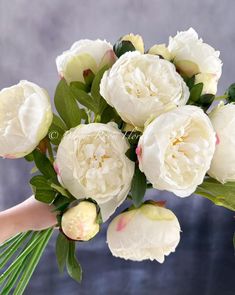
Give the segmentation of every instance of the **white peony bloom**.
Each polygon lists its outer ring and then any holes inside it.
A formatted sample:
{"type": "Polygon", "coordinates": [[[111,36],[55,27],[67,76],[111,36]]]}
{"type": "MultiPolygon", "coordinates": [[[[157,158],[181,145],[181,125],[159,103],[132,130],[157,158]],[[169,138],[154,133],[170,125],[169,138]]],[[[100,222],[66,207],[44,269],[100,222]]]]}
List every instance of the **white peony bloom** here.
{"type": "Polygon", "coordinates": [[[177,73],[173,64],[166,60],[160,59],[157,55],[143,54],[136,51],[126,53],[119,58],[109,71],[106,71],[101,81],[100,88],[101,95],[104,97],[108,104],[114,107],[124,121],[138,127],[143,127],[145,122],[152,116],[157,116],[169,110],[178,106],[185,105],[189,97],[189,90],[185,83],[179,74],[177,73]]]}
{"type": "Polygon", "coordinates": [[[107,58],[115,60],[115,55],[112,49],[112,45],[104,40],[105,41],[99,40],[91,40],[86,39],[75,42],[70,49],[64,52],[59,56],[56,59],[57,70],[61,77],[64,77],[68,84],[69,83],[75,81],[79,81],[84,82],[84,71],[90,70],[95,74],[103,65],[103,60],[107,60],[107,58]]]}
{"type": "Polygon", "coordinates": [[[46,91],[37,85],[27,81],[21,81],[16,85],[0,90],[0,156],[6,158],[21,158],[33,151],[42,139],[46,136],[52,121],[52,111],[49,97],[46,91]]]}
{"type": "MultiPolygon", "coordinates": [[[[222,72],[222,63],[219,57],[220,53],[219,51],[215,51],[215,49],[208,44],[204,43],[202,39],[199,39],[198,35],[194,29],[190,28],[189,30],[177,33],[176,37],[170,37],[168,49],[172,55],[173,61],[177,68],[184,74],[190,77],[197,74],[211,74],[211,78],[213,78],[216,86],[216,91],[214,89],[213,95],[217,90],[217,84],[222,72]]],[[[208,76],[200,76],[205,78],[205,84],[208,80],[208,76]]],[[[203,82],[203,80],[200,81],[203,82]]]]}
{"type": "Polygon", "coordinates": [[[177,218],[171,210],[152,204],[143,204],[140,208],[127,211],[117,216],[109,225],[107,233],[107,242],[110,250],[114,256],[135,261],[140,261],[148,259],[152,260],[156,260],[161,263],[163,263],[166,255],[167,256],[172,252],[174,252],[180,240],[180,226],[177,218]]]}
{"type": "Polygon", "coordinates": [[[71,239],[76,240],[87,241],[94,237],[99,231],[99,225],[97,221],[97,210],[95,204],[87,201],[81,201],[79,204],[69,209],[63,214],[61,222],[62,229],[64,234],[71,239]]]}
{"type": "Polygon", "coordinates": [[[186,197],[193,193],[198,185],[202,183],[205,175],[210,166],[211,161],[214,153],[216,138],[214,130],[208,117],[200,108],[193,106],[183,106],[167,113],[161,115],[148,125],[140,139],[137,151],[140,168],[145,174],[147,178],[153,185],[156,189],[170,191],[181,197],[186,197]]]}
{"type": "Polygon", "coordinates": [[[134,171],[134,163],[127,158],[125,154],[129,147],[128,143],[121,132],[114,123],[103,124],[99,123],[93,123],[86,125],[81,125],[68,131],[63,138],[58,148],[55,166],[56,171],[58,171],[58,178],[62,185],[77,199],[88,198],[92,198],[97,202],[101,209],[102,221],[106,221],[116,209],[125,199],[129,191],[134,171]]]}
{"type": "Polygon", "coordinates": [[[235,181],[235,104],[229,104],[225,105],[222,101],[209,115],[213,126],[217,134],[217,143],[214,155],[212,161],[210,169],[208,172],[209,175],[222,183],[225,183],[229,181],[235,181]]]}

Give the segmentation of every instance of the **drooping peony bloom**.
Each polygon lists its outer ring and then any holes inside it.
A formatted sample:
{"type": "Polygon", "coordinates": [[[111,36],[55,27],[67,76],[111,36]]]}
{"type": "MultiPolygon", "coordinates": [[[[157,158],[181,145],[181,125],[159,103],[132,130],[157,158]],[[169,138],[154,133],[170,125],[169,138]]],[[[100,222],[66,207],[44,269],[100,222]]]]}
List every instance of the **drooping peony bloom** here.
{"type": "Polygon", "coordinates": [[[152,183],[154,188],[170,191],[180,197],[186,197],[193,193],[198,185],[202,183],[205,175],[209,168],[215,150],[216,136],[208,116],[199,107],[191,106],[183,106],[167,113],[161,115],[148,125],[140,139],[138,147],[141,152],[139,158],[140,169],[144,172],[148,180],[152,183]]]}
{"type": "Polygon", "coordinates": [[[85,125],[81,125],[68,131],[63,138],[59,146],[55,164],[57,168],[59,181],[72,195],[78,199],[87,198],[92,198],[97,202],[101,209],[102,221],[106,221],[116,209],[125,199],[129,191],[134,171],[134,162],[130,161],[125,154],[129,147],[128,143],[119,129],[116,124],[110,123],[106,124],[96,123],[85,125]]]}
{"type": "Polygon", "coordinates": [[[232,103],[225,105],[222,101],[209,115],[210,118],[217,135],[217,143],[214,155],[212,161],[210,169],[208,172],[209,175],[222,183],[225,183],[229,181],[235,181],[235,104],[232,103]]]}
{"type": "Polygon", "coordinates": [[[166,60],[160,59],[157,55],[143,54],[136,51],[126,53],[119,58],[109,71],[106,71],[101,81],[100,90],[101,94],[110,105],[114,107],[124,121],[138,127],[143,127],[145,122],[152,116],[157,116],[165,112],[178,106],[185,105],[189,97],[189,90],[185,83],[179,74],[177,73],[173,64],[166,60]]]}
{"type": "Polygon", "coordinates": [[[49,97],[46,91],[34,83],[26,81],[21,81],[16,85],[0,90],[0,156],[6,158],[21,158],[33,151],[39,143],[46,135],[51,124],[52,120],[52,111],[49,97]]]}
{"type": "Polygon", "coordinates": [[[112,49],[112,45],[104,40],[91,40],[85,39],[76,42],[72,45],[70,49],[64,52],[56,58],[56,63],[58,72],[60,76],[65,78],[65,79],[68,84],[74,81],[79,81],[84,82],[84,71],[91,70],[95,74],[103,66],[107,63],[111,62],[111,65],[115,60],[115,55],[112,49]]]}
{"type": "Polygon", "coordinates": [[[97,221],[97,209],[95,204],[87,201],[82,201],[77,205],[69,209],[63,214],[61,222],[62,229],[64,234],[71,239],[83,241],[87,241],[93,238],[99,231],[99,225],[97,221]]]}
{"type": "Polygon", "coordinates": [[[203,91],[204,93],[208,93],[215,94],[217,91],[217,84],[222,72],[222,63],[219,58],[220,52],[216,50],[208,44],[204,43],[202,39],[199,39],[198,35],[194,29],[190,28],[189,30],[177,33],[176,37],[170,37],[168,49],[170,51],[173,61],[177,68],[179,70],[185,75],[189,77],[196,75],[196,78],[205,84],[203,91]],[[213,86],[212,88],[207,85],[208,83],[213,86]],[[197,77],[198,73],[201,76],[197,77]]]}
{"type": "Polygon", "coordinates": [[[180,240],[180,226],[177,218],[171,210],[152,204],[143,204],[140,208],[127,211],[119,215],[113,219],[108,228],[107,235],[107,242],[110,250],[114,256],[135,261],[140,261],[148,259],[151,260],[156,260],[161,263],[163,263],[166,255],[167,256],[172,252],[174,252],[180,240]]]}

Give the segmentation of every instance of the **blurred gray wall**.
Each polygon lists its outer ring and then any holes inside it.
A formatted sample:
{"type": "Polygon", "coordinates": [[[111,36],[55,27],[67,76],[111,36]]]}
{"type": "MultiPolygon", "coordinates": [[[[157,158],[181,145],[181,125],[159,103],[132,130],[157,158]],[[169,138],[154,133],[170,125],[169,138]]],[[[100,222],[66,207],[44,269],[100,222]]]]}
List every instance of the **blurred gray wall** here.
{"type": "MultiPolygon", "coordinates": [[[[58,54],[69,47],[73,42],[82,38],[105,38],[112,42],[128,32],[139,33],[144,37],[146,48],[155,43],[168,42],[168,35],[175,35],[176,31],[194,27],[202,38],[221,52],[223,63],[223,75],[220,81],[219,91],[220,95],[231,82],[235,82],[235,0],[200,0],[196,1],[182,0],[150,0],[146,1],[136,0],[93,0],[78,1],[72,0],[30,0],[0,0],[0,89],[16,83],[23,78],[37,83],[48,90],[52,98],[58,79],[54,60],[58,54]]],[[[65,276],[60,275],[57,269],[53,252],[54,243],[51,242],[25,294],[45,295],[49,294],[112,295],[146,294],[179,295],[197,294],[208,295],[235,295],[234,279],[235,271],[235,260],[232,244],[232,237],[234,230],[233,212],[215,206],[205,199],[195,196],[182,200],[169,194],[160,194],[155,191],[151,193],[154,197],[167,199],[168,207],[174,210],[182,225],[182,239],[176,253],[167,258],[163,265],[153,262],[136,263],[123,261],[112,257],[105,243],[105,230],[92,242],[79,245],[78,254],[84,269],[84,280],[81,286],[71,281],[65,276]]],[[[0,211],[23,200],[30,195],[30,189],[28,185],[30,165],[22,160],[4,160],[0,159],[0,211]]]]}

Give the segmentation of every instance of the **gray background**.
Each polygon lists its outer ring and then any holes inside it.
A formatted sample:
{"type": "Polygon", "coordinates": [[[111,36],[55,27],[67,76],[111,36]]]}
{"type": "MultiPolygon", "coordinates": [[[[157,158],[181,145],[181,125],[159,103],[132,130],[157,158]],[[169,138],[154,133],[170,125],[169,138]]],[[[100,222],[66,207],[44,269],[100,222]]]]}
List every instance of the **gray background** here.
{"type": "MultiPolygon", "coordinates": [[[[37,83],[48,90],[52,98],[58,79],[54,60],[56,56],[69,47],[73,42],[82,38],[104,38],[113,42],[125,33],[132,32],[143,35],[147,47],[158,42],[168,42],[168,35],[174,35],[177,30],[186,29],[191,26],[210,44],[221,51],[221,57],[223,61],[223,75],[220,81],[219,94],[221,94],[231,82],[235,82],[235,30],[234,25],[235,1],[231,0],[216,1],[212,0],[189,1],[185,0],[132,1],[124,0],[75,1],[55,0],[28,1],[24,0],[0,0],[0,88],[15,84],[21,79],[27,79],[37,83]]],[[[53,252],[54,243],[51,242],[25,294],[79,294],[83,295],[124,294],[146,294],[179,295],[196,294],[224,295],[235,294],[234,278],[235,270],[235,260],[232,243],[234,224],[233,213],[225,209],[217,207],[201,197],[195,196],[182,200],[169,194],[160,194],[155,191],[150,194],[159,199],[165,198],[169,208],[173,209],[181,223],[183,232],[181,242],[175,254],[168,257],[163,265],[153,262],[136,263],[123,261],[112,257],[105,243],[105,229],[93,242],[80,244],[78,248],[78,255],[84,269],[84,280],[80,286],[58,273],[53,252]]],[[[0,211],[23,200],[30,195],[30,189],[28,185],[30,165],[22,160],[0,160],[0,211]]]]}

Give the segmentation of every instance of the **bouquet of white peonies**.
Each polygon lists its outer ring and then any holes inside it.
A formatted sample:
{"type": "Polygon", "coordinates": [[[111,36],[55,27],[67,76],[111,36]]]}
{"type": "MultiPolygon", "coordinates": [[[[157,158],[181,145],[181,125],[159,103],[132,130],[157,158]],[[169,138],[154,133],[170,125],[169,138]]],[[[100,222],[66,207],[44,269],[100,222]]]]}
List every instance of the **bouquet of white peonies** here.
{"type": "MultiPolygon", "coordinates": [[[[161,200],[144,200],[146,190],[153,188],[172,192],[179,197],[187,197],[194,193],[206,197],[216,204],[235,211],[235,103],[235,84],[231,85],[223,96],[216,96],[218,82],[221,75],[222,64],[218,52],[201,40],[191,27],[188,31],[180,32],[174,37],[170,37],[169,44],[157,44],[146,50],[141,36],[130,34],[119,39],[114,46],[103,40],[81,40],[55,59],[60,79],[55,92],[54,102],[58,114],[53,114],[49,97],[45,90],[31,82],[23,81],[14,86],[0,90],[0,157],[14,159],[24,157],[28,161],[35,162],[34,175],[30,181],[36,199],[50,205],[52,210],[57,212],[59,233],[56,244],[56,252],[59,269],[63,271],[65,267],[72,278],[78,281],[82,279],[81,267],[75,256],[76,242],[89,240],[99,233],[103,223],[110,219],[118,207],[127,199],[133,204],[110,222],[107,233],[108,247],[114,256],[137,261],[148,259],[164,262],[165,257],[175,250],[180,240],[180,225],[174,213],[165,207],[165,202],[161,200]],[[222,100],[212,110],[208,111],[214,101],[222,100]]],[[[53,232],[53,228],[38,232],[21,233],[0,246],[0,268],[5,270],[0,277],[0,284],[3,284],[2,294],[8,294],[14,286],[16,294],[22,294],[53,232]],[[6,270],[5,266],[13,256],[13,261],[6,270]]]]}

